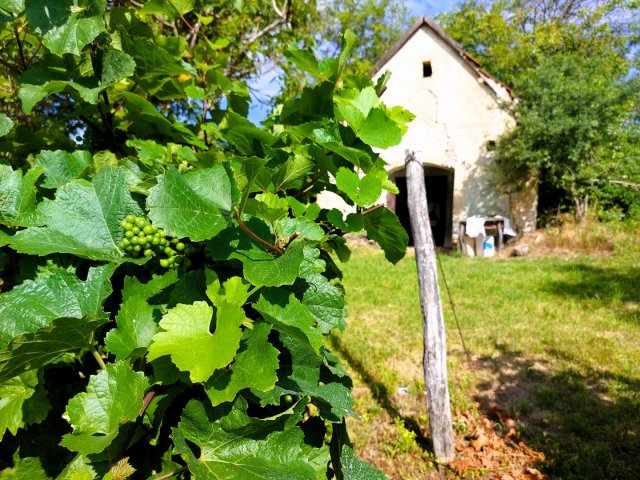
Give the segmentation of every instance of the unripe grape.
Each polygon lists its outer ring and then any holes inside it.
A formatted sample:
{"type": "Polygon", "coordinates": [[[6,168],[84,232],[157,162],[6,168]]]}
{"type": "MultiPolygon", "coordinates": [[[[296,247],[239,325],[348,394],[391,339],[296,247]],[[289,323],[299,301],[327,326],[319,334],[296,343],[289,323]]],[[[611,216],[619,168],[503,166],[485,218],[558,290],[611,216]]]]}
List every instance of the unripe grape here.
{"type": "Polygon", "coordinates": [[[141,229],[145,227],[147,224],[147,222],[142,218],[137,218],[135,222],[136,226],[141,229]]]}
{"type": "Polygon", "coordinates": [[[292,395],[288,394],[286,396],[285,394],[284,401],[287,403],[292,403],[293,399],[292,395]]]}
{"type": "Polygon", "coordinates": [[[140,233],[140,229],[136,226],[133,226],[131,230],[135,235],[136,233],[136,235],[140,233]]]}
{"type": "Polygon", "coordinates": [[[177,251],[183,251],[185,248],[185,244],[182,242],[178,242],[175,247],[177,251]]]}
{"type": "Polygon", "coordinates": [[[127,220],[124,220],[120,222],[120,226],[124,229],[128,223],[128,222],[125,221],[127,220]]]}
{"type": "Polygon", "coordinates": [[[152,234],[153,232],[153,227],[151,225],[148,225],[144,226],[143,230],[145,234],[152,234]]]}
{"type": "Polygon", "coordinates": [[[148,249],[144,250],[143,254],[145,257],[149,257],[153,256],[153,251],[151,249],[148,249]]]}
{"type": "Polygon", "coordinates": [[[165,236],[166,235],[164,230],[163,229],[159,229],[158,232],[161,238],[164,238],[165,236]]]}
{"type": "Polygon", "coordinates": [[[169,261],[166,259],[160,259],[160,261],[159,262],[161,267],[165,268],[169,267],[169,261]]]}
{"type": "Polygon", "coordinates": [[[155,236],[152,239],[151,244],[155,246],[158,246],[160,243],[160,238],[159,238],[155,236]]]}
{"type": "Polygon", "coordinates": [[[175,251],[171,248],[169,247],[165,247],[164,249],[164,253],[169,256],[175,253],[175,251]]]}
{"type": "Polygon", "coordinates": [[[140,241],[139,237],[135,236],[131,238],[130,241],[133,245],[138,245],[140,241]]]}
{"type": "Polygon", "coordinates": [[[122,246],[125,247],[130,245],[131,243],[129,239],[125,238],[121,241],[122,246]]]}
{"type": "Polygon", "coordinates": [[[133,226],[131,223],[126,223],[123,227],[123,228],[125,231],[129,231],[132,230],[133,226]]]}
{"type": "Polygon", "coordinates": [[[131,230],[127,230],[129,231],[126,231],[124,235],[125,235],[126,238],[131,239],[134,235],[134,234],[131,230]]]}
{"type": "Polygon", "coordinates": [[[133,251],[136,252],[140,252],[142,249],[140,245],[134,245],[133,247],[133,251]]]}
{"type": "Polygon", "coordinates": [[[147,235],[143,232],[145,231],[140,231],[136,234],[140,237],[143,238],[147,235]]]}

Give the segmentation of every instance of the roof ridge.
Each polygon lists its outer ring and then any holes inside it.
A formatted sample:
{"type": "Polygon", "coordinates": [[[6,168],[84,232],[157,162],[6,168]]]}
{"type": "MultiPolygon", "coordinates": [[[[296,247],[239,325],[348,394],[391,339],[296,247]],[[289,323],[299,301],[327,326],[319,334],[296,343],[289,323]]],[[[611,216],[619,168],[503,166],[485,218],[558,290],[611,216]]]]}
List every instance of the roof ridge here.
{"type": "Polygon", "coordinates": [[[512,93],[512,89],[499,79],[484,69],[479,61],[471,54],[463,49],[461,45],[444,32],[442,29],[434,20],[427,16],[421,16],[407,31],[376,64],[371,73],[373,75],[382,69],[382,68],[407,42],[418,30],[425,26],[438,36],[442,41],[454,50],[471,69],[475,71],[478,76],[487,78],[494,81],[507,90],[510,96],[512,93]]]}

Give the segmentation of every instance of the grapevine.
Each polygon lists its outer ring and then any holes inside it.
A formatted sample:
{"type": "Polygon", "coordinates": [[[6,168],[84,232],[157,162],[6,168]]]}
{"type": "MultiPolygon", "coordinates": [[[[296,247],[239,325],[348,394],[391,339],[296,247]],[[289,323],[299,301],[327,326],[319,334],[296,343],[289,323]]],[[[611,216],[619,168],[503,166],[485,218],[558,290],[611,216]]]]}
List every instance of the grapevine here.
{"type": "Polygon", "coordinates": [[[294,43],[287,59],[312,82],[298,95],[284,99],[263,129],[246,119],[249,91],[245,84],[228,77],[226,44],[189,31],[191,41],[166,36],[166,18],[204,29],[211,12],[194,11],[195,2],[110,2],[76,0],[78,8],[56,10],[54,21],[38,1],[9,2],[0,7],[0,32],[9,40],[2,54],[23,71],[11,73],[0,111],[0,478],[75,479],[176,478],[245,480],[250,478],[379,480],[384,474],[355,457],[346,430],[346,418],[354,415],[349,376],[326,342],[329,334],[346,326],[346,308],[338,261],[350,257],[344,232],[363,233],[380,244],[388,261],[397,262],[404,255],[408,238],[395,214],[375,203],[389,185],[382,160],[374,151],[398,144],[412,115],[399,108],[389,109],[378,100],[385,83],[349,74],[348,59],[355,46],[354,34],[346,33],[339,57],[321,60],[294,43]],[[338,194],[354,211],[345,218],[340,210],[324,208],[315,201],[322,190],[338,194]]]}

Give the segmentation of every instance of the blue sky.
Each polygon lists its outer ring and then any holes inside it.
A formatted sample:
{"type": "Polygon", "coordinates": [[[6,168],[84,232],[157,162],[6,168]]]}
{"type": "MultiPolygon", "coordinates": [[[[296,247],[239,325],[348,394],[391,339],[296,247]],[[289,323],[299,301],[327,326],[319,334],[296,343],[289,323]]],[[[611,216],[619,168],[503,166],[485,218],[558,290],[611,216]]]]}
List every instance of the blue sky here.
{"type": "MultiPolygon", "coordinates": [[[[421,16],[427,16],[434,17],[439,14],[450,11],[460,0],[405,0],[409,15],[412,17],[421,16]]],[[[276,72],[272,71],[264,74],[250,83],[251,87],[260,91],[263,97],[268,98],[277,94],[280,88],[277,79],[276,72]]],[[[269,112],[270,108],[262,103],[254,100],[250,106],[249,119],[255,123],[258,123],[264,119],[269,112]]]]}
{"type": "Polygon", "coordinates": [[[434,17],[438,14],[450,11],[460,0],[406,0],[407,7],[411,15],[416,16],[427,16],[434,17]]]}

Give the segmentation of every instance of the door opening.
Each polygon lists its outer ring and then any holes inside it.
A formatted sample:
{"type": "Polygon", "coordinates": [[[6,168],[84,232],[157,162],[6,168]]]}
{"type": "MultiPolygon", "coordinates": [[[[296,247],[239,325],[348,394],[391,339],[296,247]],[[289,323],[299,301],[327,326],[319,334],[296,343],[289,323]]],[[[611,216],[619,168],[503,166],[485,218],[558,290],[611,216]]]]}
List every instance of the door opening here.
{"type": "MultiPolygon", "coordinates": [[[[427,194],[429,217],[436,247],[451,248],[452,244],[453,181],[454,173],[450,170],[442,168],[425,166],[425,181],[427,194]]],[[[405,172],[401,171],[394,179],[399,191],[395,199],[395,212],[403,226],[409,234],[409,245],[413,245],[407,200],[407,189],[405,172]]]]}

